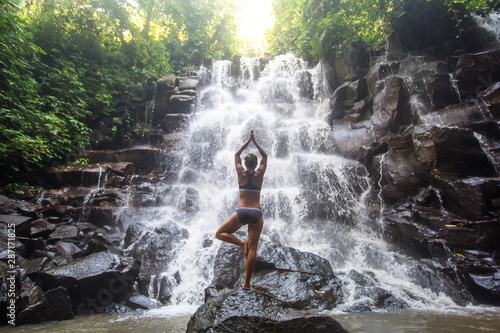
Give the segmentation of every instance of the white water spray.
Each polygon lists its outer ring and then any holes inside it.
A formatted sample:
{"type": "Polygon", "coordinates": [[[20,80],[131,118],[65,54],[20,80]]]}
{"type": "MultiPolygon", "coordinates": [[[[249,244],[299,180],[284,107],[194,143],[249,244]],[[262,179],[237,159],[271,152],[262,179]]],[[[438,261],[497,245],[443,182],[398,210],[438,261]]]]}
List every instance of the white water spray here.
{"type": "MultiPolygon", "coordinates": [[[[241,76],[239,89],[227,92],[230,64],[226,62],[214,63],[214,85],[201,93],[202,104],[192,120],[181,149],[182,164],[178,180],[167,199],[172,204],[162,209],[163,218],[150,223],[161,223],[171,220],[189,232],[189,237],[175,245],[175,257],[164,274],[175,284],[171,301],[175,306],[197,305],[203,302],[204,290],[213,279],[214,259],[221,242],[215,239],[214,235],[219,226],[234,213],[238,198],[237,181],[234,165],[234,153],[248,137],[250,129],[254,129],[256,137],[270,155],[261,198],[264,215],[264,228],[261,240],[276,242],[319,255],[329,260],[335,272],[344,282],[345,303],[338,310],[343,310],[366,298],[352,278],[354,273],[359,274],[416,308],[454,305],[450,298],[432,290],[422,276],[427,268],[411,259],[392,251],[377,231],[382,223],[379,211],[370,207],[380,207],[381,203],[371,204],[370,183],[367,171],[360,163],[336,156],[330,129],[326,121],[325,98],[329,95],[320,66],[315,69],[308,69],[303,61],[291,55],[283,55],[270,62],[261,73],[241,76]],[[182,209],[187,190],[198,193],[199,200],[194,211],[187,212],[182,209]]],[[[245,152],[254,152],[259,156],[257,151],[252,145],[245,152]]],[[[253,62],[242,59],[242,68],[253,62]]]]}

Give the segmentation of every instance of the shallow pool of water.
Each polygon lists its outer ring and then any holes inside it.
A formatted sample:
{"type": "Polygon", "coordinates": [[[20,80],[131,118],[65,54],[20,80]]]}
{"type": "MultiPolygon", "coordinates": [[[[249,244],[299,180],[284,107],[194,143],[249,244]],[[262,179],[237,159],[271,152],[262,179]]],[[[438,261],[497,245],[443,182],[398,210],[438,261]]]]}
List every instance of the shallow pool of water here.
{"type": "MultiPolygon", "coordinates": [[[[471,308],[460,308],[441,310],[408,310],[389,313],[365,313],[343,314],[332,314],[350,333],[407,333],[416,332],[439,333],[452,332],[456,333],[495,332],[500,332],[500,308],[473,307],[471,308]]],[[[97,333],[102,332],[116,333],[127,332],[154,333],[184,333],[191,315],[197,309],[193,308],[180,308],[164,307],[164,308],[148,311],[141,311],[118,315],[103,315],[79,316],[72,320],[67,321],[15,327],[0,327],[0,332],[29,332],[46,333],[62,332],[66,333],[87,332],[97,333]]]]}

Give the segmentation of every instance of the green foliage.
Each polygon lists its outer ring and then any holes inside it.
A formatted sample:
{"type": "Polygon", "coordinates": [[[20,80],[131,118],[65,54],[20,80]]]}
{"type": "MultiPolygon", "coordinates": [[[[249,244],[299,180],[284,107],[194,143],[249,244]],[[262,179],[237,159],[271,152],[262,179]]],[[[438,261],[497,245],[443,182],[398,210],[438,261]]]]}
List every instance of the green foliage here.
{"type": "MultiPolygon", "coordinates": [[[[391,22],[405,11],[405,1],[399,0],[275,0],[273,4],[275,19],[274,27],[267,33],[266,38],[272,52],[276,54],[291,52],[308,60],[317,60],[328,54],[339,54],[342,44],[361,41],[373,47],[377,46],[386,41],[391,31],[391,22]]],[[[498,1],[492,0],[412,0],[412,5],[426,6],[432,3],[437,2],[450,6],[454,3],[462,3],[468,12],[479,11],[486,12],[493,9],[498,9],[498,1]]]]}

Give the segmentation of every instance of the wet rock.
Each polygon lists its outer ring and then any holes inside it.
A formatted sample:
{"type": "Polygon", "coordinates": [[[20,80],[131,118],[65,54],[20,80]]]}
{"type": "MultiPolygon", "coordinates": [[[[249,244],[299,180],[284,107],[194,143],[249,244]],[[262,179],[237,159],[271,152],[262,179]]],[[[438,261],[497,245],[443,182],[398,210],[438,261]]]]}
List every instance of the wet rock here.
{"type": "Polygon", "coordinates": [[[113,244],[107,233],[104,229],[97,229],[97,230],[89,232],[85,237],[83,241],[85,245],[82,252],[82,256],[86,256],[90,254],[99,252],[103,251],[107,251],[111,253],[121,255],[121,251],[116,247],[113,244]]]}
{"type": "Polygon", "coordinates": [[[299,90],[299,95],[304,98],[312,100],[314,96],[314,90],[312,80],[312,74],[308,71],[299,71],[297,74],[297,78],[299,90]]]}
{"type": "Polygon", "coordinates": [[[481,188],[479,184],[475,184],[469,180],[461,181],[448,181],[437,179],[434,182],[436,187],[438,187],[442,196],[444,207],[458,215],[463,217],[463,218],[476,220],[484,218],[486,211],[486,205],[481,188]]]}
{"type": "Polygon", "coordinates": [[[111,304],[107,306],[103,309],[103,313],[105,313],[111,315],[121,314],[133,311],[133,309],[123,304],[111,303],[113,304],[111,304]]]}
{"type": "Polygon", "coordinates": [[[124,239],[123,246],[125,248],[127,248],[134,243],[139,239],[145,227],[141,224],[132,224],[128,226],[124,239]]]}
{"type": "Polygon", "coordinates": [[[259,333],[296,332],[313,333],[343,333],[348,332],[334,319],[327,316],[317,316],[297,318],[285,321],[277,321],[255,317],[248,317],[232,317],[223,321],[219,324],[210,327],[202,332],[226,332],[259,333]]]}
{"type": "Polygon", "coordinates": [[[488,303],[496,306],[500,306],[500,279],[498,279],[498,275],[493,274],[485,274],[481,275],[477,274],[469,274],[468,277],[469,284],[475,292],[475,297],[481,302],[488,303]]]}
{"type": "Polygon", "coordinates": [[[39,323],[47,321],[64,320],[72,319],[74,316],[71,307],[71,301],[67,290],[62,287],[58,287],[45,292],[40,301],[33,305],[28,307],[19,313],[15,323],[20,324],[39,323]]]}
{"type": "Polygon", "coordinates": [[[187,213],[193,213],[199,211],[200,207],[199,202],[199,195],[198,191],[194,188],[187,188],[184,194],[181,198],[177,207],[181,210],[186,212],[187,213]]]}
{"type": "Polygon", "coordinates": [[[380,283],[371,272],[359,272],[354,270],[350,270],[346,277],[354,282],[355,288],[353,297],[356,299],[368,299],[365,301],[359,301],[348,309],[348,312],[352,312],[371,311],[379,309],[395,310],[408,308],[410,306],[404,301],[394,296],[390,292],[379,287],[380,283]]]}
{"type": "Polygon", "coordinates": [[[96,185],[103,181],[106,175],[106,167],[98,164],[93,165],[70,167],[63,167],[51,168],[47,170],[47,180],[51,185],[58,186],[68,185],[73,186],[91,186],[96,185]]]}
{"type": "Polygon", "coordinates": [[[28,277],[23,280],[21,291],[18,299],[16,303],[18,310],[22,309],[21,311],[25,309],[29,306],[36,304],[42,298],[44,293],[42,289],[33,283],[28,277]]]}
{"type": "Polygon", "coordinates": [[[161,127],[165,133],[173,133],[178,132],[184,130],[190,118],[190,114],[180,113],[175,113],[171,114],[167,114],[164,119],[161,123],[161,127]]]}
{"type": "MultiPolygon", "coordinates": [[[[21,237],[29,237],[30,233],[31,221],[33,218],[19,215],[0,215],[0,226],[4,227],[13,226],[16,236],[21,237]]],[[[9,227],[10,230],[13,227],[9,227]]]]}
{"type": "Polygon", "coordinates": [[[99,207],[93,206],[89,208],[88,215],[83,217],[87,221],[95,226],[99,227],[110,226],[115,226],[116,224],[115,214],[116,208],[114,207],[99,207]]]}
{"type": "Polygon", "coordinates": [[[478,96],[488,105],[489,109],[494,117],[496,119],[500,118],[500,82],[496,82],[478,96]]]}
{"type": "Polygon", "coordinates": [[[31,224],[30,233],[31,237],[41,236],[42,237],[47,237],[56,227],[55,225],[49,222],[45,219],[38,219],[40,220],[33,221],[31,224]]]}
{"type": "Polygon", "coordinates": [[[215,258],[214,265],[214,277],[212,281],[213,285],[221,286],[229,288],[234,288],[237,282],[240,278],[244,269],[244,253],[240,248],[228,243],[223,243],[220,247],[215,258]]]}
{"type": "Polygon", "coordinates": [[[128,298],[126,304],[129,307],[133,309],[140,309],[149,310],[153,309],[158,308],[160,307],[160,303],[143,295],[133,295],[128,298]]]}
{"type": "Polygon", "coordinates": [[[401,149],[397,150],[393,149],[388,151],[385,155],[381,165],[382,179],[381,184],[390,186],[396,189],[401,193],[407,195],[416,195],[421,187],[425,186],[429,183],[427,174],[426,173],[426,166],[418,157],[418,156],[413,149],[401,149]]]}
{"type": "Polygon", "coordinates": [[[252,277],[252,285],[258,290],[263,291],[291,305],[294,309],[303,310],[313,310],[317,311],[326,310],[331,310],[344,300],[341,285],[341,281],[333,275],[323,275],[299,272],[281,271],[256,271],[252,277]]]}
{"type": "Polygon", "coordinates": [[[42,258],[38,258],[27,260],[26,260],[23,266],[26,275],[30,275],[30,274],[42,271],[44,269],[45,265],[48,261],[48,257],[40,257],[42,258]]]}
{"type": "Polygon", "coordinates": [[[284,270],[313,274],[326,275],[333,275],[333,271],[329,262],[325,259],[311,253],[303,252],[290,247],[286,247],[275,243],[264,242],[260,242],[257,254],[257,259],[256,270],[265,270],[269,269],[284,270]]]}
{"type": "Polygon", "coordinates": [[[457,65],[457,69],[455,73],[456,78],[463,97],[478,96],[483,91],[490,87],[494,83],[500,81],[500,49],[493,50],[479,53],[472,53],[460,55],[457,65]]]}
{"type": "Polygon", "coordinates": [[[77,239],[79,235],[79,231],[77,226],[69,225],[63,225],[65,226],[61,226],[56,229],[50,234],[48,239],[51,240],[74,239],[77,239]]]}
{"type": "Polygon", "coordinates": [[[156,275],[153,281],[153,297],[163,304],[168,304],[172,295],[173,287],[172,283],[170,281],[167,276],[156,275]]]}
{"type": "Polygon", "coordinates": [[[242,289],[232,290],[227,289],[217,294],[217,296],[209,298],[195,313],[188,324],[187,332],[228,332],[234,329],[239,332],[283,332],[286,327],[296,329],[299,322],[308,324],[302,326],[305,332],[346,332],[337,322],[330,317],[319,317],[322,319],[313,319],[316,317],[303,317],[297,312],[289,307],[290,305],[277,299],[267,294],[254,290],[246,290],[242,289]],[[292,320],[296,321],[288,322],[292,320]]]}
{"type": "Polygon", "coordinates": [[[67,242],[57,242],[56,244],[56,248],[59,253],[64,257],[72,257],[77,258],[82,251],[78,246],[73,243],[67,242]]]}
{"type": "Polygon", "coordinates": [[[453,86],[452,79],[451,75],[447,74],[434,74],[429,76],[424,79],[427,95],[431,105],[432,105],[435,110],[441,109],[449,105],[459,103],[460,101],[460,97],[453,86]]]}
{"type": "Polygon", "coordinates": [[[442,230],[442,235],[450,249],[474,249],[487,252],[500,251],[500,246],[496,240],[500,235],[500,222],[496,219],[493,220],[473,222],[469,221],[464,221],[461,226],[453,225],[446,225],[442,230]]]}
{"type": "Polygon", "coordinates": [[[139,264],[132,258],[122,257],[105,252],[99,252],[77,260],[65,265],[45,270],[33,276],[34,279],[39,279],[44,290],[48,290],[56,288],[60,286],[65,288],[70,295],[73,312],[77,314],[90,313],[99,313],[107,306],[114,302],[118,303],[125,300],[126,296],[133,290],[133,286],[139,272],[139,264]]]}
{"type": "Polygon", "coordinates": [[[345,109],[344,102],[346,101],[348,92],[349,82],[346,82],[336,89],[330,99],[329,106],[330,104],[330,109],[329,120],[331,126],[333,120],[340,119],[344,118],[344,113],[345,109]]]}
{"type": "Polygon", "coordinates": [[[159,274],[165,271],[175,255],[174,250],[177,243],[188,237],[188,233],[187,230],[180,228],[173,222],[169,222],[159,227],[157,227],[152,230],[147,230],[134,245],[130,251],[130,254],[141,262],[141,272],[149,274],[159,274]]]}
{"type": "Polygon", "coordinates": [[[414,130],[413,139],[415,150],[420,160],[424,162],[432,173],[447,178],[464,178],[474,176],[491,176],[494,172],[494,168],[481,148],[477,139],[471,131],[455,128],[423,127],[419,127],[414,130]]]}
{"type": "Polygon", "coordinates": [[[384,87],[381,92],[374,97],[372,121],[376,138],[378,140],[384,137],[389,133],[398,133],[400,128],[400,127],[411,124],[411,116],[408,92],[403,79],[402,78],[393,76],[383,81],[384,87]]]}
{"type": "Polygon", "coordinates": [[[492,119],[486,107],[481,105],[476,102],[466,102],[460,104],[450,105],[446,106],[439,110],[422,116],[423,121],[430,124],[439,124],[450,127],[458,127],[468,129],[475,129],[480,127],[476,126],[487,119],[492,119]]]}

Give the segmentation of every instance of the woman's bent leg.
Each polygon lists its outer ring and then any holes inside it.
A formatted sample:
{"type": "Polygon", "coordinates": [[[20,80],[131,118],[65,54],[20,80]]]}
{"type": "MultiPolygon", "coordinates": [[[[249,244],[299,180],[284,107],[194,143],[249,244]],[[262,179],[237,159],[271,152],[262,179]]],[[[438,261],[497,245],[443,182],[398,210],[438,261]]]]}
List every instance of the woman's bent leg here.
{"type": "Polygon", "coordinates": [[[246,288],[250,288],[250,282],[256,263],[256,256],[257,248],[263,226],[263,220],[261,217],[260,221],[254,224],[249,224],[248,229],[248,234],[249,238],[248,243],[248,252],[245,269],[245,279],[243,287],[246,288]]]}
{"type": "Polygon", "coordinates": [[[245,252],[244,246],[244,242],[232,235],[232,234],[238,230],[243,226],[240,222],[235,212],[231,217],[220,226],[216,233],[216,238],[222,241],[237,245],[241,247],[245,252]]]}

